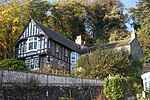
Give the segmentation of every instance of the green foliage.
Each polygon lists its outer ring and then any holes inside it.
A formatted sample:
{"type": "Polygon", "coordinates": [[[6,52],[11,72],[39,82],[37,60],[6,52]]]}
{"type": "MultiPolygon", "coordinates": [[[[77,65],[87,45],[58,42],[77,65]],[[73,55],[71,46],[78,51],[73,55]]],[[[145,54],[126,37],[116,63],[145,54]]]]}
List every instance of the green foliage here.
{"type": "Polygon", "coordinates": [[[30,78],[28,83],[31,88],[35,88],[36,89],[37,88],[39,84],[39,80],[33,77],[30,78]]]}
{"type": "Polygon", "coordinates": [[[140,77],[141,73],[141,69],[142,63],[141,65],[140,61],[133,59],[129,56],[127,52],[123,51],[116,51],[108,49],[102,50],[103,49],[98,49],[98,50],[94,52],[89,54],[90,55],[81,56],[77,62],[77,65],[75,69],[75,75],[79,77],[88,78],[92,78],[103,79],[109,76],[110,75],[115,76],[113,75],[118,75],[122,76],[127,79],[128,83],[129,83],[127,87],[128,87],[128,90],[127,90],[129,94],[127,95],[134,95],[139,92],[141,91],[141,79],[140,77]]]}
{"type": "Polygon", "coordinates": [[[125,23],[126,16],[124,15],[123,14],[123,5],[117,0],[98,0],[100,1],[95,0],[91,1],[83,0],[72,0],[70,1],[66,0],[62,0],[57,3],[58,2],[54,2],[51,4],[51,8],[50,10],[51,14],[49,17],[48,21],[47,26],[51,28],[55,31],[60,33],[65,36],[73,40],[75,39],[77,35],[82,35],[83,39],[88,43],[90,42],[92,46],[97,39],[102,40],[98,42],[100,43],[105,43],[109,42],[109,39],[112,33],[113,35],[115,31],[118,40],[123,39],[120,37],[124,37],[127,35],[123,35],[127,33],[125,23]],[[90,35],[93,34],[94,36],[94,38],[91,42],[91,39],[89,39],[89,35],[90,35]]]}
{"type": "Polygon", "coordinates": [[[10,1],[10,2],[6,4],[8,5],[1,3],[0,4],[0,59],[10,58],[15,57],[16,54],[15,49],[15,43],[23,30],[24,27],[27,23],[30,18],[31,18],[28,12],[28,8],[29,4],[28,2],[22,2],[15,0],[12,1],[10,1]]]}
{"type": "Polygon", "coordinates": [[[50,7],[51,7],[49,2],[47,1],[35,0],[33,0],[29,2],[30,4],[28,10],[29,8],[29,13],[32,19],[33,19],[41,23],[43,23],[47,21],[48,19],[48,13],[47,12],[49,11],[50,7]]]}
{"type": "Polygon", "coordinates": [[[119,77],[119,76],[116,76],[108,78],[105,79],[104,88],[104,93],[108,98],[108,100],[124,100],[126,97],[127,83],[126,79],[122,78],[119,77]]]}
{"type": "Polygon", "coordinates": [[[137,4],[136,8],[130,8],[129,10],[131,14],[131,16],[130,16],[133,21],[134,28],[138,31],[137,32],[141,46],[143,50],[145,55],[149,56],[150,54],[150,50],[149,46],[150,42],[150,29],[149,31],[150,27],[150,4],[149,0],[139,0],[139,2],[137,4]]]}
{"type": "MultiPolygon", "coordinates": [[[[80,56],[77,62],[77,65],[75,69],[75,76],[82,77],[86,77],[85,74],[85,73],[89,70],[84,68],[87,67],[87,68],[91,66],[90,65],[87,58],[89,56],[80,56]]],[[[87,75],[87,77],[88,77],[88,76],[87,75]]]]}
{"type": "Polygon", "coordinates": [[[150,54],[149,56],[145,56],[139,60],[141,60],[141,62],[146,63],[150,63],[150,54]]]}
{"type": "Polygon", "coordinates": [[[98,49],[98,50],[85,56],[81,56],[77,62],[77,66],[75,71],[76,75],[81,77],[96,78],[102,78],[102,79],[106,77],[110,74],[110,75],[114,75],[118,74],[122,76],[131,76],[135,77],[140,75],[140,73],[141,63],[137,63],[140,61],[135,60],[130,58],[127,52],[123,51],[124,52],[119,51],[109,50],[104,50],[98,49]],[[81,71],[78,70],[80,69],[81,71]]]}
{"type": "Polygon", "coordinates": [[[28,71],[29,70],[25,63],[23,63],[25,62],[21,60],[17,60],[12,58],[13,59],[9,59],[1,60],[0,63],[0,68],[3,68],[13,70],[19,70],[28,71]]]}
{"type": "Polygon", "coordinates": [[[80,34],[87,34],[85,33],[84,20],[85,20],[83,11],[84,9],[85,8],[80,5],[81,4],[75,3],[68,3],[67,5],[58,3],[55,3],[55,2],[51,4],[51,10],[50,8],[51,15],[49,17],[48,22],[48,26],[54,30],[54,31],[58,32],[64,36],[73,40],[75,40],[76,36],[80,34]]]}

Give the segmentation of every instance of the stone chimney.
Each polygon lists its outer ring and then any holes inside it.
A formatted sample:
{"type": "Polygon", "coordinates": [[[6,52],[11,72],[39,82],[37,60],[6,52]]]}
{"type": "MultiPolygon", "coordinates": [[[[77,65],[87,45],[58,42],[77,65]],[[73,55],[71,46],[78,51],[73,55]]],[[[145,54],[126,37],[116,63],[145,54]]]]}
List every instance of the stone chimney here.
{"type": "Polygon", "coordinates": [[[82,39],[81,35],[80,35],[76,37],[75,43],[79,45],[82,45],[82,39]]]}
{"type": "Polygon", "coordinates": [[[133,32],[131,34],[131,38],[133,39],[137,38],[137,35],[135,29],[133,29],[133,32]]]}

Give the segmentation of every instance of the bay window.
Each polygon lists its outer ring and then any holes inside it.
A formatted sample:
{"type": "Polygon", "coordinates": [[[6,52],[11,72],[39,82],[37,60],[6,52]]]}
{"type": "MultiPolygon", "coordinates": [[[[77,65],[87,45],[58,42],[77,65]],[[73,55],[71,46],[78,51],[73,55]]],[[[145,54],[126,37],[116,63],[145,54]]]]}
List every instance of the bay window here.
{"type": "Polygon", "coordinates": [[[32,37],[28,39],[27,44],[27,51],[33,51],[37,50],[38,45],[37,47],[38,43],[38,38],[36,37],[32,37]]]}

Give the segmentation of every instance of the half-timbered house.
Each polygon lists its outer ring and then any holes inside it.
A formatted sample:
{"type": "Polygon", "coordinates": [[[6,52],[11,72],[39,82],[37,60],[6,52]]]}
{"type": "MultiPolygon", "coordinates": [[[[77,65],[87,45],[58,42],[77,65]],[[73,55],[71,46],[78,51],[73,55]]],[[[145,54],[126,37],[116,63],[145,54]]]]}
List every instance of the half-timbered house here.
{"type": "Polygon", "coordinates": [[[71,70],[71,62],[70,57],[72,57],[71,54],[77,53],[77,55],[80,51],[79,45],[57,33],[48,28],[33,20],[30,20],[28,24],[24,30],[16,43],[16,47],[18,48],[18,59],[24,60],[27,65],[28,65],[30,69],[37,69],[45,67],[47,67],[47,66],[52,68],[59,69],[66,68],[64,69],[71,70]]]}
{"type": "Polygon", "coordinates": [[[39,23],[33,20],[30,20],[28,24],[24,30],[16,43],[16,47],[18,48],[18,59],[24,60],[27,65],[28,65],[30,69],[37,69],[41,68],[46,67],[57,69],[66,69],[69,71],[73,72],[74,65],[75,67],[76,65],[76,61],[77,61],[80,54],[87,54],[94,51],[98,48],[101,47],[99,48],[107,49],[122,50],[122,49],[127,51],[131,54],[133,58],[139,58],[143,56],[143,54],[142,50],[138,41],[138,38],[135,32],[132,33],[130,38],[126,40],[117,41],[117,42],[100,45],[89,47],[85,47],[83,44],[83,42],[81,36],[77,36],[77,38],[74,42],[64,37],[58,33],[55,32],[39,23]]]}

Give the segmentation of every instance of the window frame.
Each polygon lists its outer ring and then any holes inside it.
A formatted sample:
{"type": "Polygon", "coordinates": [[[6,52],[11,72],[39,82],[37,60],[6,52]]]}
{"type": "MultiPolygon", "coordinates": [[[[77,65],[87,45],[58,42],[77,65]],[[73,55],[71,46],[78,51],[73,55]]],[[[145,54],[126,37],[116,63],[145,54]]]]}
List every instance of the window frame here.
{"type": "Polygon", "coordinates": [[[65,57],[68,57],[68,51],[65,47],[65,57]]]}
{"type": "Polygon", "coordinates": [[[27,40],[27,50],[26,50],[27,52],[36,51],[38,49],[38,37],[30,37],[30,38],[28,38],[28,40],[27,40]],[[36,44],[36,47],[35,47],[36,44]],[[32,44],[32,45],[31,44],[32,44]],[[31,45],[31,46],[30,45],[31,45]]]}
{"type": "Polygon", "coordinates": [[[57,54],[59,51],[59,46],[60,45],[56,44],[55,51],[57,54]]]}

